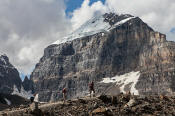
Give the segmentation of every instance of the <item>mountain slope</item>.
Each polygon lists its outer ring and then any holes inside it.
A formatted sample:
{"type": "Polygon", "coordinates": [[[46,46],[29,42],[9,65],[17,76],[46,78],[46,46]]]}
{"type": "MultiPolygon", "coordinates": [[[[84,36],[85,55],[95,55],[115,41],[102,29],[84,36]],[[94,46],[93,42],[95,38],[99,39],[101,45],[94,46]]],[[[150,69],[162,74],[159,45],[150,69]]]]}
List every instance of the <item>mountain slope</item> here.
{"type": "Polygon", "coordinates": [[[88,83],[95,80],[95,86],[96,94],[106,93],[107,94],[116,94],[123,92],[131,91],[135,94],[139,94],[143,95],[148,94],[172,94],[174,90],[174,86],[173,85],[175,73],[174,67],[175,61],[175,43],[166,41],[166,35],[156,32],[139,18],[128,15],[117,15],[113,13],[109,13],[92,19],[86,23],[71,35],[81,35],[79,36],[70,36],[64,41],[55,43],[49,46],[44,50],[44,54],[30,76],[34,83],[34,90],[39,93],[39,99],[42,101],[52,101],[63,98],[62,97],[61,91],[63,87],[68,87],[68,98],[74,98],[88,95],[88,83]],[[103,82],[105,78],[110,81],[107,83],[103,82]],[[99,25],[101,27],[94,28],[99,25]],[[121,80],[117,78],[123,77],[121,80]],[[134,74],[134,77],[131,75],[134,74]]]}
{"type": "Polygon", "coordinates": [[[135,96],[127,94],[120,94],[116,96],[107,96],[103,95],[98,97],[90,98],[81,98],[67,101],[66,103],[61,102],[61,101],[53,103],[47,103],[43,105],[39,105],[39,110],[32,110],[32,109],[28,107],[24,108],[12,109],[14,110],[0,112],[0,115],[11,116],[22,116],[20,115],[29,116],[58,116],[144,116],[171,115],[175,115],[175,111],[174,104],[171,102],[175,102],[175,98],[171,96],[172,97],[162,96],[149,96],[147,97],[135,96]]]}
{"type": "Polygon", "coordinates": [[[0,55],[0,94],[7,94],[9,97],[10,95],[11,94],[20,96],[24,98],[30,98],[31,95],[32,97],[33,83],[31,80],[27,80],[26,77],[23,83],[20,78],[18,70],[10,63],[8,57],[5,55],[0,55]]]}
{"type": "Polygon", "coordinates": [[[30,80],[26,75],[23,82],[22,83],[23,88],[24,86],[24,90],[28,91],[32,90],[30,91],[33,91],[33,84],[32,80],[30,80]]]}
{"type": "Polygon", "coordinates": [[[22,83],[18,72],[16,68],[10,63],[8,57],[5,55],[0,55],[0,93],[11,93],[13,90],[13,86],[16,85],[19,90],[21,87],[21,83],[22,83]]]}
{"type": "Polygon", "coordinates": [[[22,97],[16,95],[4,94],[0,93],[0,111],[10,108],[20,107],[18,106],[23,105],[27,105],[31,102],[29,100],[22,97]]]}
{"type": "Polygon", "coordinates": [[[113,13],[109,14],[100,15],[95,17],[94,17],[81,26],[81,27],[72,33],[62,39],[60,39],[53,43],[54,44],[59,44],[74,40],[75,39],[88,36],[93,35],[97,33],[104,32],[108,32],[114,28],[136,17],[127,14],[118,16],[113,13]]]}

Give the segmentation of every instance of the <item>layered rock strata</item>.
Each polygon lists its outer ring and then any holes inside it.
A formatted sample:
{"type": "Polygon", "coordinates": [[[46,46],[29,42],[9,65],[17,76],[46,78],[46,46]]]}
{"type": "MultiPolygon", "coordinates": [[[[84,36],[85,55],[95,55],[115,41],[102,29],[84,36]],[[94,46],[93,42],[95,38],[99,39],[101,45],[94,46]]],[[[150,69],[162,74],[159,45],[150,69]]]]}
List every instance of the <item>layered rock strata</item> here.
{"type": "Polygon", "coordinates": [[[0,55],[0,93],[5,93],[9,94],[13,92],[13,89],[14,85],[19,89],[21,88],[21,84],[22,82],[20,78],[19,73],[15,67],[9,62],[9,58],[5,55],[0,55]]]}
{"type": "Polygon", "coordinates": [[[95,87],[97,94],[105,93],[106,94],[116,94],[123,92],[131,91],[131,87],[138,91],[137,93],[142,95],[151,94],[170,94],[172,95],[175,90],[173,83],[175,82],[175,71],[174,67],[175,63],[175,43],[167,41],[165,35],[158,32],[156,32],[139,18],[128,15],[118,15],[111,13],[102,15],[104,24],[105,26],[108,22],[109,26],[106,25],[104,30],[99,27],[100,31],[98,30],[95,34],[92,29],[89,33],[84,31],[90,28],[86,29],[86,25],[93,25],[96,31],[96,26],[97,26],[102,25],[101,23],[98,25],[98,21],[102,20],[97,18],[91,20],[77,31],[71,37],[77,37],[74,39],[67,37],[68,41],[55,44],[48,46],[44,51],[44,55],[36,65],[34,70],[31,75],[31,78],[34,83],[34,88],[35,92],[39,93],[39,99],[42,101],[54,101],[62,98],[61,89],[67,86],[68,90],[67,98],[72,98],[84,96],[88,95],[88,83],[95,80],[95,87]],[[112,79],[110,78],[121,75],[130,74],[130,72],[139,72],[139,77],[137,82],[131,82],[125,80],[133,78],[129,76],[120,82],[113,80],[113,82],[103,83],[103,79],[106,78],[112,79]],[[122,87],[123,83],[126,86],[122,87]],[[79,37],[76,35],[82,35],[79,37]],[[85,36],[81,36],[84,34],[85,36]]]}

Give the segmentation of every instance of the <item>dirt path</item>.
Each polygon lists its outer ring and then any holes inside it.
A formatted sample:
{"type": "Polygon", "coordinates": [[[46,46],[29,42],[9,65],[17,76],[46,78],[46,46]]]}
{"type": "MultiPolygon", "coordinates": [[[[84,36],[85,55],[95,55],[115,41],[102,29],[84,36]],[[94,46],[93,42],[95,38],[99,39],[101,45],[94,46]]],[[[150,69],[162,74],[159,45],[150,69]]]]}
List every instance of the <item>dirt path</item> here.
{"type": "MultiPolygon", "coordinates": [[[[7,116],[5,115],[10,116],[14,116],[15,113],[16,115],[19,114],[23,114],[25,112],[31,112],[34,108],[35,103],[34,105],[34,103],[29,106],[30,107],[24,108],[19,108],[21,107],[13,109],[9,109],[2,111],[0,111],[0,116],[7,116]]],[[[69,103],[67,102],[75,102],[79,99],[72,99],[74,100],[69,100],[65,103],[62,102],[64,101],[53,102],[55,103],[40,103],[39,105],[39,109],[44,110],[45,110],[52,107],[57,107],[63,105],[68,105],[69,103]]],[[[97,98],[92,98],[84,97],[86,98],[81,98],[85,100],[95,99],[97,98]]]]}
{"type": "MultiPolygon", "coordinates": [[[[0,112],[0,116],[93,116],[107,116],[105,115],[115,116],[120,115],[129,116],[133,115],[134,116],[148,116],[163,115],[168,116],[166,115],[174,116],[175,114],[175,96],[162,96],[164,95],[156,96],[136,96],[129,94],[122,94],[115,96],[111,96],[103,95],[99,97],[93,98],[83,98],[71,100],[69,100],[65,103],[64,103],[60,101],[53,103],[40,104],[39,109],[40,110],[32,110],[32,106],[30,107],[19,109],[15,109],[11,111],[4,111],[0,112]]],[[[34,108],[34,103],[33,106],[34,108]]]]}

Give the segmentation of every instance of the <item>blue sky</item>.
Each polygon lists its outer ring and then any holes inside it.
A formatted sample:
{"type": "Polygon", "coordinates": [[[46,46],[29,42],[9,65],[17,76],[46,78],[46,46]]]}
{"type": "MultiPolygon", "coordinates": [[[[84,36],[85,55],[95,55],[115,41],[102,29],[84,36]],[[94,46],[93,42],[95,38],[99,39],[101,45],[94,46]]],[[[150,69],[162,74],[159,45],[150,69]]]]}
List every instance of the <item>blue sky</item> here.
{"type": "MultiPolygon", "coordinates": [[[[67,15],[70,11],[71,12],[76,9],[82,6],[80,5],[82,4],[84,0],[69,0],[66,2],[66,6],[67,10],[66,8],[66,13],[67,15]]],[[[102,1],[104,4],[105,0],[90,0],[90,5],[97,1],[102,1]]]]}
{"type": "Polygon", "coordinates": [[[175,27],[173,28],[172,28],[170,32],[173,33],[175,33],[175,27]]]}

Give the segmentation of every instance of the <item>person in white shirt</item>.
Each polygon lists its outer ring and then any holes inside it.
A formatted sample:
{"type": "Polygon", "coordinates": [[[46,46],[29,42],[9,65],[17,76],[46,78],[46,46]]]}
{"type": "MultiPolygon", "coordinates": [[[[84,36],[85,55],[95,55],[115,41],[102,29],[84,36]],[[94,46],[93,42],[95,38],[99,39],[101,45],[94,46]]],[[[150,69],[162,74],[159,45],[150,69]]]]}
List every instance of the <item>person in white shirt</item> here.
{"type": "Polygon", "coordinates": [[[34,100],[35,104],[35,109],[38,109],[38,102],[39,102],[38,98],[39,94],[35,94],[34,100]]]}

